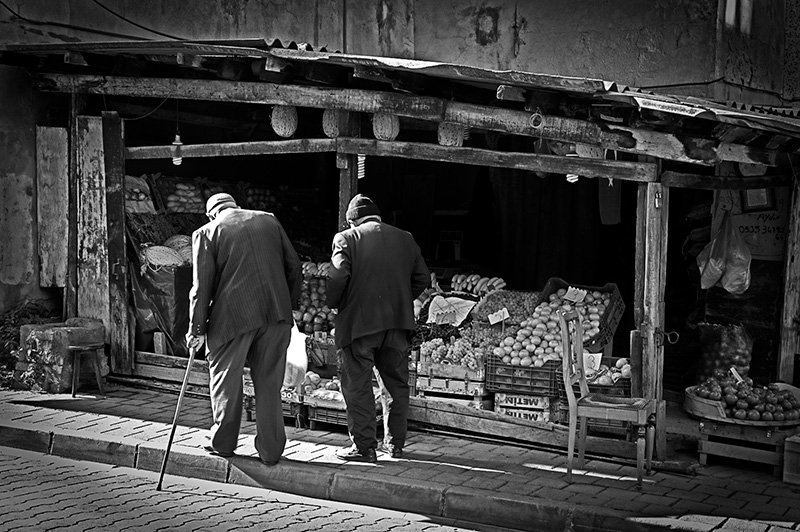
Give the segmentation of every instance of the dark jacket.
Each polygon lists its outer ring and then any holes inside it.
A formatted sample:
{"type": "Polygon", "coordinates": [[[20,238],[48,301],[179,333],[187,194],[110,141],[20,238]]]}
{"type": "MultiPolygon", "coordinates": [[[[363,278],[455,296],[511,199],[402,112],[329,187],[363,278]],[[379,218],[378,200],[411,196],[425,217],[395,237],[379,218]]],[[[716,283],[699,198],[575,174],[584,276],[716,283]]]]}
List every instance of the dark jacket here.
{"type": "Polygon", "coordinates": [[[189,298],[190,330],[195,335],[207,334],[207,342],[212,349],[241,334],[269,323],[283,321],[292,324],[292,310],[298,306],[302,280],[300,260],[279,221],[269,213],[235,208],[224,210],[213,220],[193,232],[194,279],[189,298]]]}
{"type": "Polygon", "coordinates": [[[333,240],[330,276],[327,287],[327,300],[329,307],[338,309],[335,337],[337,346],[342,347],[350,345],[354,339],[384,330],[397,329],[414,330],[416,326],[413,311],[413,300],[430,284],[430,274],[418,246],[410,233],[379,221],[367,221],[359,226],[348,229],[336,234],[333,240]]]}

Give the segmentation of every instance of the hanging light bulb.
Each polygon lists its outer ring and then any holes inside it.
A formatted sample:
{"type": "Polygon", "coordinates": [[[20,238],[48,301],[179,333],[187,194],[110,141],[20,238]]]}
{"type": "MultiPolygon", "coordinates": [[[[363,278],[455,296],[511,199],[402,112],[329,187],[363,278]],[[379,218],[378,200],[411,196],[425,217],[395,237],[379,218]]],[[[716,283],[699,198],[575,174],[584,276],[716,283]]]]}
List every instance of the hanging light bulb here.
{"type": "Polygon", "coordinates": [[[179,132],[176,132],[175,138],[172,144],[173,148],[172,157],[172,163],[177,166],[182,164],[182,144],[179,132]]]}

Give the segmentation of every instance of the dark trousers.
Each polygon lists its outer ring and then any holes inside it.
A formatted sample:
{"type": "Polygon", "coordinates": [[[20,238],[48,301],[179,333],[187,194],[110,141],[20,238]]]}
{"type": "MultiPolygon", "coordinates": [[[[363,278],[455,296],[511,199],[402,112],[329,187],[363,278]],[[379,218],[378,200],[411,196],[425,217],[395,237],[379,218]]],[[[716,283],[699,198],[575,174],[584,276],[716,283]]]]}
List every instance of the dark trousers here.
{"type": "Polygon", "coordinates": [[[342,372],[341,377],[342,391],[346,404],[346,411],[349,435],[359,451],[377,447],[375,398],[372,385],[373,367],[377,369],[386,392],[391,396],[391,400],[383,402],[384,406],[388,411],[383,412],[387,434],[384,439],[397,448],[403,448],[407,433],[407,421],[409,404],[408,359],[410,349],[409,334],[408,330],[392,329],[355,339],[351,345],[342,349],[342,372]]]}
{"type": "Polygon", "coordinates": [[[243,370],[246,361],[249,365],[255,393],[257,429],[256,448],[263,462],[273,462],[279,459],[285,448],[286,439],[280,393],[285,369],[286,352],[290,339],[290,325],[286,323],[274,323],[245,333],[208,352],[207,357],[210,379],[210,392],[213,420],[213,425],[210,430],[211,445],[218,451],[225,453],[233,452],[237,446],[243,407],[243,370]]]}

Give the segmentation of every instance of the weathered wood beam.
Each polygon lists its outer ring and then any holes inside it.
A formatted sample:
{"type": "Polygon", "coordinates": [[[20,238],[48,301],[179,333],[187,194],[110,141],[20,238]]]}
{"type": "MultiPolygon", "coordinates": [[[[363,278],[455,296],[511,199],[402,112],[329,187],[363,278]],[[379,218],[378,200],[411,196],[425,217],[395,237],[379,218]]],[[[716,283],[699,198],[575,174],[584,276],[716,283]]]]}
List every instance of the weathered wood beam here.
{"type": "Polygon", "coordinates": [[[383,112],[438,121],[442,120],[447,101],[435,98],[410,96],[388,92],[328,88],[294,85],[282,85],[267,83],[165,78],[110,77],[50,74],[44,74],[39,78],[38,87],[42,91],[138,97],[189,99],[208,101],[233,102],[321,108],[334,108],[367,113],[383,112]]]}
{"type": "Polygon", "coordinates": [[[605,177],[640,182],[653,182],[657,179],[655,163],[637,163],[575,157],[566,157],[515,152],[497,152],[490,150],[472,148],[440,146],[433,144],[341,138],[337,140],[337,152],[344,153],[426,160],[481,166],[489,166],[559,174],[575,174],[587,177],[605,177]]]}
{"type": "Polygon", "coordinates": [[[784,382],[793,383],[795,374],[795,358],[800,351],[800,259],[800,195],[800,180],[793,181],[784,270],[784,297],[781,315],[779,355],[777,363],[777,379],[784,382]]]}
{"type": "MultiPolygon", "coordinates": [[[[303,153],[315,153],[332,152],[336,150],[336,141],[332,139],[294,139],[278,141],[261,141],[253,142],[182,145],[181,150],[183,158],[196,157],[238,156],[249,155],[273,155],[303,153]]],[[[172,146],[167,144],[162,146],[152,146],[130,147],[126,149],[126,159],[168,159],[172,157],[172,146]]]]}
{"type": "MultiPolygon", "coordinates": [[[[169,110],[161,108],[154,111],[152,106],[148,106],[132,103],[109,100],[107,106],[109,110],[113,110],[125,116],[136,117],[147,115],[147,118],[152,119],[172,122],[176,122],[176,114],[174,110],[169,110]]],[[[245,118],[238,120],[231,118],[227,118],[188,112],[181,108],[180,113],[180,123],[194,125],[202,127],[215,127],[227,129],[242,129],[245,118]]]]}
{"type": "Polygon", "coordinates": [[[520,87],[505,85],[499,85],[496,90],[496,96],[498,100],[521,102],[526,102],[526,90],[520,87]]]}
{"type": "Polygon", "coordinates": [[[681,173],[670,171],[664,171],[661,176],[661,182],[664,186],[676,188],[687,188],[708,190],[751,189],[757,189],[778,187],[790,185],[793,179],[789,174],[779,175],[744,177],[716,176],[681,173]]]}
{"type": "Polygon", "coordinates": [[[665,133],[547,115],[536,116],[529,112],[388,92],[329,88],[250,82],[232,82],[212,80],[89,76],[53,74],[41,74],[36,85],[42,91],[98,94],[138,97],[165,97],[213,101],[291,105],[303,107],[334,108],[367,113],[383,112],[426,120],[456,122],[475,128],[568,142],[576,142],[629,153],[652,156],[661,159],[705,165],[715,165],[724,160],[776,166],[778,152],[704,139],[678,136],[665,133]]]}

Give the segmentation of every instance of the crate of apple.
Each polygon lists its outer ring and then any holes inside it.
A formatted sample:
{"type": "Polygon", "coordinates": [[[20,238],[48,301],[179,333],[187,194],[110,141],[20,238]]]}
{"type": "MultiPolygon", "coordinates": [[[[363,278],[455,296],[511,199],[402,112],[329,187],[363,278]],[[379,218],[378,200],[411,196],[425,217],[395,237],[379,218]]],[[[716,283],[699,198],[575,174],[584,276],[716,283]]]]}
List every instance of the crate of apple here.
{"type": "Polygon", "coordinates": [[[757,385],[749,378],[738,380],[732,376],[726,376],[722,378],[710,377],[698,386],[689,388],[686,393],[700,398],[701,402],[694,402],[690,399],[686,402],[694,407],[700,406],[700,410],[693,412],[703,417],[716,418],[716,414],[720,414],[729,421],[747,424],[794,425],[800,424],[800,396],[797,388],[781,383],[772,383],[766,386],[757,385]],[[704,404],[716,403],[717,410],[710,413],[702,411],[704,404]]]}

